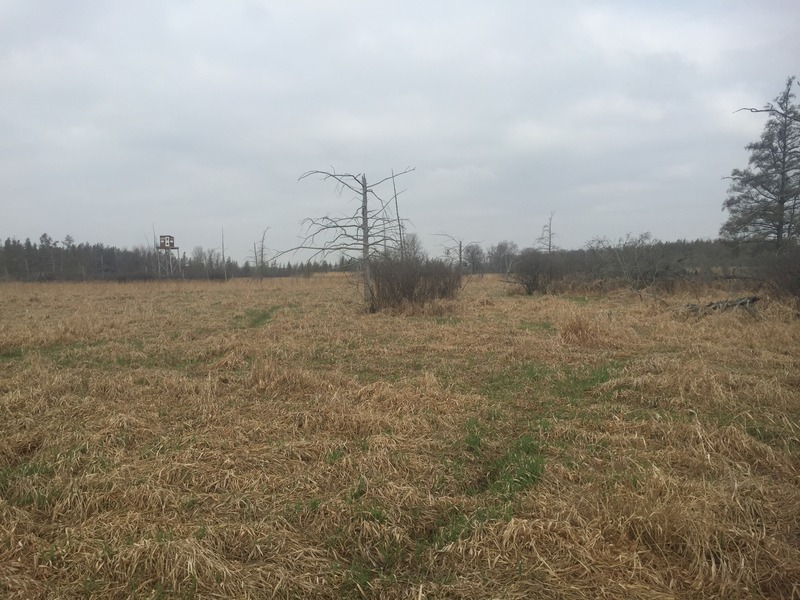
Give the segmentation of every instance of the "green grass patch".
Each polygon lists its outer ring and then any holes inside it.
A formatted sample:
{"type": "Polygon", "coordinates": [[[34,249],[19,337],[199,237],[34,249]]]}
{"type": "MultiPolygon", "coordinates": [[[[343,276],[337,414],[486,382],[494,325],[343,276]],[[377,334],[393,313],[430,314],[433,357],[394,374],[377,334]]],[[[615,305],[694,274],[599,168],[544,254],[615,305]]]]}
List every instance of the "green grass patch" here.
{"type": "Polygon", "coordinates": [[[186,371],[203,364],[207,362],[212,362],[221,358],[222,353],[211,354],[205,357],[186,357],[160,348],[158,351],[146,354],[144,357],[118,357],[113,361],[96,361],[93,366],[109,368],[110,367],[123,367],[131,369],[136,368],[159,369],[166,369],[178,371],[186,371]]]}
{"type": "Polygon", "coordinates": [[[545,459],[535,439],[528,433],[515,440],[507,452],[491,462],[489,471],[485,483],[486,491],[493,492],[504,496],[516,493],[529,488],[536,484],[542,476],[545,466],[545,459]]]}
{"type": "Polygon", "coordinates": [[[244,329],[261,327],[271,320],[276,313],[284,306],[280,305],[275,305],[265,309],[258,309],[250,308],[246,309],[243,315],[237,315],[234,319],[234,328],[244,328],[244,329]]]}
{"type": "Polygon", "coordinates": [[[753,438],[776,449],[785,449],[792,453],[797,453],[800,449],[800,442],[791,430],[755,424],[751,422],[744,426],[744,431],[753,438]]]}
{"type": "Polygon", "coordinates": [[[462,321],[458,318],[450,316],[438,316],[433,318],[433,322],[438,325],[456,325],[462,321]]]}
{"type": "Polygon", "coordinates": [[[480,453],[482,440],[482,428],[478,420],[474,418],[469,418],[465,426],[466,434],[463,441],[463,445],[466,450],[471,453],[476,454],[480,453]]]}
{"type": "Polygon", "coordinates": [[[91,351],[96,348],[108,344],[108,340],[98,340],[100,341],[88,342],[57,343],[41,347],[37,349],[38,353],[43,357],[51,361],[60,368],[69,369],[88,366],[95,367],[108,361],[99,361],[95,358],[91,356],[91,351]]]}
{"type": "MultiPolygon", "coordinates": [[[[362,597],[364,593],[363,590],[369,589],[370,583],[375,576],[375,574],[371,568],[362,561],[354,561],[349,565],[341,570],[342,576],[342,583],[339,589],[339,593],[344,597],[348,598],[353,597],[362,597]]],[[[339,570],[339,566],[334,564],[334,571],[339,570]]]]}
{"type": "Polygon", "coordinates": [[[766,444],[774,443],[775,441],[784,439],[782,433],[772,428],[754,425],[749,425],[745,427],[745,432],[752,437],[766,444]]]}
{"type": "Polygon", "coordinates": [[[359,516],[366,521],[371,521],[379,523],[383,523],[387,521],[387,513],[382,507],[376,504],[372,504],[361,509],[359,516]]]}
{"type": "Polygon", "coordinates": [[[326,454],[324,458],[325,463],[329,465],[333,464],[345,456],[346,452],[346,448],[342,446],[329,450],[326,454]]]}
{"type": "Polygon", "coordinates": [[[460,512],[453,511],[437,522],[435,531],[432,537],[431,542],[434,547],[440,548],[468,536],[472,533],[475,524],[473,519],[469,516],[460,512]]]}
{"type": "MultiPolygon", "coordinates": [[[[544,471],[545,457],[535,437],[530,433],[525,433],[514,439],[508,427],[514,428],[514,424],[506,424],[498,420],[489,420],[483,422],[473,416],[467,420],[464,427],[465,435],[455,445],[458,454],[445,463],[448,470],[458,483],[463,491],[472,496],[487,493],[508,497],[536,484],[544,471]],[[510,437],[513,441],[509,444],[510,437]]],[[[538,431],[543,431],[540,423],[536,427],[538,431]]]]}
{"type": "Polygon", "coordinates": [[[354,487],[348,492],[348,499],[352,502],[360,499],[366,494],[367,490],[367,481],[365,477],[361,476],[358,480],[354,487]]]}
{"type": "Polygon", "coordinates": [[[45,509],[56,503],[62,495],[63,490],[51,484],[56,471],[52,466],[41,462],[29,461],[0,469],[0,498],[4,498],[9,503],[21,508],[32,507],[39,509],[45,509]]]}
{"type": "Polygon", "coordinates": [[[22,347],[5,347],[0,349],[0,360],[17,360],[23,358],[24,354],[22,347]]]}
{"type": "Polygon", "coordinates": [[[438,550],[447,545],[469,537],[481,524],[494,521],[509,521],[513,515],[511,507],[506,503],[501,503],[477,507],[472,513],[465,513],[461,507],[455,507],[437,519],[433,530],[424,542],[438,550]]]}
{"type": "Polygon", "coordinates": [[[554,325],[547,321],[532,322],[534,323],[524,322],[520,323],[519,329],[526,331],[540,332],[549,334],[553,334],[557,331],[554,325]]]}
{"type": "Polygon", "coordinates": [[[0,469],[0,496],[5,496],[12,486],[19,480],[27,478],[40,477],[50,478],[54,475],[55,471],[51,466],[41,463],[35,462],[24,462],[16,465],[0,469]]]}
{"type": "Polygon", "coordinates": [[[517,397],[529,395],[537,388],[541,389],[542,384],[547,380],[552,370],[548,367],[532,363],[512,367],[503,371],[492,373],[484,382],[480,390],[481,395],[485,396],[491,400],[509,400],[517,397]]]}
{"type": "Polygon", "coordinates": [[[565,368],[559,377],[555,379],[553,386],[553,391],[559,396],[574,402],[584,398],[595,387],[607,382],[611,379],[611,370],[615,365],[605,364],[596,367],[586,368],[565,368]]]}
{"type": "Polygon", "coordinates": [[[571,367],[567,366],[556,368],[535,363],[525,363],[513,365],[502,370],[488,373],[475,390],[490,401],[492,407],[516,400],[524,400],[527,404],[533,401],[539,407],[555,398],[568,400],[573,403],[583,398],[596,387],[609,381],[619,365],[615,362],[592,366],[571,367]]]}

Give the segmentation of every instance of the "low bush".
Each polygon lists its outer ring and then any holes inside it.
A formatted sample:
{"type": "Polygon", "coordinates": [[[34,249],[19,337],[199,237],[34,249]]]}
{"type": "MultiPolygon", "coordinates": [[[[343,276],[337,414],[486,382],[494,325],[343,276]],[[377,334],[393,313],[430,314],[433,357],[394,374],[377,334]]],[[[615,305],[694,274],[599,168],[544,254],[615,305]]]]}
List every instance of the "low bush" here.
{"type": "Polygon", "coordinates": [[[783,297],[800,298],[800,249],[792,248],[776,256],[765,258],[758,269],[760,277],[772,294],[783,297]]]}
{"type": "Polygon", "coordinates": [[[556,254],[547,254],[534,249],[524,249],[512,263],[506,278],[506,282],[518,285],[528,296],[538,292],[545,294],[554,292],[554,286],[564,278],[565,272],[562,258],[556,254]]]}
{"type": "Polygon", "coordinates": [[[395,307],[405,304],[424,304],[435,300],[453,298],[461,288],[462,274],[457,267],[441,260],[435,259],[405,258],[385,256],[371,263],[372,294],[372,310],[395,307]]]}

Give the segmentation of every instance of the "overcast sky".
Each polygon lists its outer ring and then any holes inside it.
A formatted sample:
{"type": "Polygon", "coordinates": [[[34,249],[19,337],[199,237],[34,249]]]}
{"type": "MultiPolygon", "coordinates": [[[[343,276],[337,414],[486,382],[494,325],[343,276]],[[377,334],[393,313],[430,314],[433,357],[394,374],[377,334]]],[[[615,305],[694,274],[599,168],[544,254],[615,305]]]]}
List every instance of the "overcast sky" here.
{"type": "Polygon", "coordinates": [[[551,212],[559,246],[578,249],[595,236],[617,237],[648,231],[661,240],[715,238],[726,215],[721,211],[730,170],[747,164],[745,145],[759,136],[766,117],[733,111],[744,106],[763,106],[783,89],[787,76],[800,73],[800,0],[559,1],[157,0],[0,0],[0,236],[37,239],[44,231],[54,238],[129,247],[151,243],[153,234],[172,234],[188,255],[195,246],[218,249],[223,228],[228,254],[243,262],[267,227],[267,246],[280,250],[296,245],[302,217],[354,212],[352,194],[338,196],[331,182],[297,178],[307,170],[333,168],[377,180],[411,165],[417,169],[400,180],[400,208],[431,254],[438,254],[439,232],[487,247],[507,238],[524,247],[533,244],[551,212]]]}

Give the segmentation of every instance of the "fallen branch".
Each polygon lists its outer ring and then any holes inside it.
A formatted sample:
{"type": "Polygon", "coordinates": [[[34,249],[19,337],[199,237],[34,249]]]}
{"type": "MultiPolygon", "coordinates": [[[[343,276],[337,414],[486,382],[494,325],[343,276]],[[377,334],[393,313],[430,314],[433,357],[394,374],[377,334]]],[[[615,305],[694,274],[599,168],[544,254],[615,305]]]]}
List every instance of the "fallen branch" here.
{"type": "Polygon", "coordinates": [[[722,311],[743,308],[749,313],[754,316],[754,304],[761,299],[759,296],[750,296],[732,300],[726,300],[709,303],[705,305],[689,304],[685,305],[685,309],[692,313],[700,315],[704,315],[714,311],[722,311]]]}

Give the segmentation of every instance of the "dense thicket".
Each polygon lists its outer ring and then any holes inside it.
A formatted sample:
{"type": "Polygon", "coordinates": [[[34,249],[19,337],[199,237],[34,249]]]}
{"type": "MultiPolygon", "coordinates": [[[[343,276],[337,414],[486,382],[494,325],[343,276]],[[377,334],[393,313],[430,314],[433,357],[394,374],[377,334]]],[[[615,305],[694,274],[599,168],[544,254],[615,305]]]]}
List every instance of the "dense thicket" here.
{"type": "Polygon", "coordinates": [[[577,250],[560,250],[549,253],[531,247],[519,251],[509,242],[500,243],[501,253],[493,246],[486,254],[487,260],[480,264],[466,263],[463,268],[472,273],[492,272],[504,274],[509,282],[528,294],[556,292],[570,285],[590,284],[604,288],[624,287],[638,292],[645,291],[661,293],[673,291],[680,283],[734,281],[746,282],[753,289],[767,289],[778,294],[800,296],[800,253],[793,246],[776,255],[773,242],[741,244],[723,240],[707,240],[663,242],[652,239],[647,233],[637,236],[627,236],[616,241],[600,238],[589,243],[586,248],[577,250]]]}
{"type": "Polygon", "coordinates": [[[372,298],[371,309],[376,310],[410,304],[420,305],[436,300],[453,298],[461,288],[462,272],[456,265],[440,259],[430,259],[423,257],[403,257],[395,255],[385,255],[372,262],[372,298]]]}

